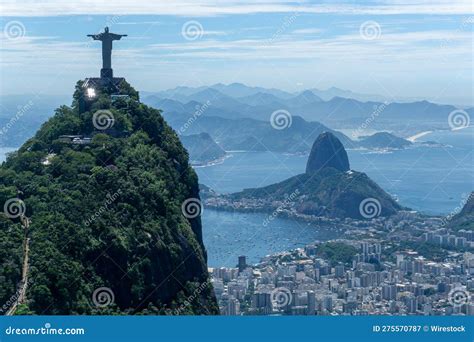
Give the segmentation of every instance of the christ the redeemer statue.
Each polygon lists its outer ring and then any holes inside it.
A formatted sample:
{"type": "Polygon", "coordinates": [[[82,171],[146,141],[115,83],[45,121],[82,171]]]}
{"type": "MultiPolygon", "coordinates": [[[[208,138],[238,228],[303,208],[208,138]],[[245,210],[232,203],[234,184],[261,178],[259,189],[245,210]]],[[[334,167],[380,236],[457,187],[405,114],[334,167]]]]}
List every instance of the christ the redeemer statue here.
{"type": "Polygon", "coordinates": [[[124,35],[109,33],[109,28],[106,26],[104,32],[98,34],[88,35],[86,36],[91,37],[95,40],[100,40],[102,43],[102,56],[103,66],[101,70],[101,78],[113,78],[113,71],[111,65],[112,43],[115,40],[119,40],[124,37],[128,35],[124,35]]]}

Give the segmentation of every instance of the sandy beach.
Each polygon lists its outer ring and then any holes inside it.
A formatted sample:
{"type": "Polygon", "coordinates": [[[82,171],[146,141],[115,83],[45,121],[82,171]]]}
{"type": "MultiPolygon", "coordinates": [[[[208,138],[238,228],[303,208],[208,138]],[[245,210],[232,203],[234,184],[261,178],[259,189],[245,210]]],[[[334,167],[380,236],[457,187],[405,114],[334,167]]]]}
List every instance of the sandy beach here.
{"type": "Polygon", "coordinates": [[[433,132],[434,131],[423,131],[425,132],[421,132],[410,137],[405,140],[407,140],[413,143],[414,142],[418,139],[433,132]]]}

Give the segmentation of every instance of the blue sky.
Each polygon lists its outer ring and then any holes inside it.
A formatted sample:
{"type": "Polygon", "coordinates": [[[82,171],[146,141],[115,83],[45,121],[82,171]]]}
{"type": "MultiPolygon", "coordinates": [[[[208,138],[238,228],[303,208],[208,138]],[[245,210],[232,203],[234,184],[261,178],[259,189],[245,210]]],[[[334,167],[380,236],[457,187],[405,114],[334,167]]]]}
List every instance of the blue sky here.
{"type": "Polygon", "coordinates": [[[473,9],[470,1],[351,1],[340,2],[235,1],[113,1],[80,1],[1,1],[2,19],[0,58],[1,68],[1,94],[71,94],[76,80],[98,75],[100,67],[100,43],[91,41],[86,35],[99,32],[107,24],[114,33],[125,33],[129,36],[114,44],[113,63],[115,76],[123,76],[139,90],[155,91],[182,85],[195,86],[236,82],[295,91],[311,88],[325,89],[334,86],[358,92],[380,94],[396,99],[403,97],[427,98],[439,102],[466,104],[472,103],[473,83],[473,9]]]}

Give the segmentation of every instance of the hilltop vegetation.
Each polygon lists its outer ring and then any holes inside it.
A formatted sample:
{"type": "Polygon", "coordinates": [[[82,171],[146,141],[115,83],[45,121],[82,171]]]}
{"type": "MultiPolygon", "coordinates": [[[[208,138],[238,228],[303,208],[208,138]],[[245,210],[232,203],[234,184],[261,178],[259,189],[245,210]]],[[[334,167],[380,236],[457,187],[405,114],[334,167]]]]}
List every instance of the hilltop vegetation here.
{"type": "MultiPolygon", "coordinates": [[[[218,314],[212,288],[208,283],[206,253],[203,245],[200,217],[186,218],[181,211],[182,203],[189,198],[199,198],[197,177],[188,163],[188,155],[175,133],[164,121],[160,112],[139,102],[138,93],[125,82],[121,84],[120,93],[129,97],[112,99],[110,89],[98,89],[99,94],[87,111],[79,112],[79,101],[84,95],[81,81],[77,83],[72,107],[63,106],[57,109],[54,116],[42,125],[41,129],[0,167],[0,203],[4,203],[9,199],[19,197],[25,204],[25,215],[30,218],[30,284],[27,291],[27,310],[37,314],[169,314],[179,308],[181,314],[218,314]],[[100,287],[110,288],[115,299],[105,309],[93,304],[93,292],[100,287]],[[107,110],[113,126],[102,131],[94,125],[94,115],[99,110],[107,110]],[[92,138],[90,143],[79,144],[67,143],[58,138],[62,135],[81,135],[92,138]],[[194,300],[186,301],[192,294],[194,300]]],[[[0,221],[0,280],[0,302],[5,303],[14,295],[21,271],[22,247],[22,232],[17,220],[1,216],[0,221]]]]}

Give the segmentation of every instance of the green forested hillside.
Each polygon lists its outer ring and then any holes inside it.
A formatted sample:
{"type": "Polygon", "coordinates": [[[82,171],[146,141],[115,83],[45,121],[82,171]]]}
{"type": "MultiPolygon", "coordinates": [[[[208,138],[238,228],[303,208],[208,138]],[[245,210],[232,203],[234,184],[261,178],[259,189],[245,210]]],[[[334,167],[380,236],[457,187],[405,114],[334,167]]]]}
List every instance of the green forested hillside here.
{"type": "MultiPolygon", "coordinates": [[[[146,106],[139,102],[138,93],[126,83],[122,83],[120,93],[130,96],[113,100],[108,89],[101,89],[89,110],[79,113],[79,101],[83,95],[82,81],[76,87],[73,105],[60,107],[52,118],[45,123],[33,138],[29,140],[0,167],[0,204],[12,198],[20,198],[25,204],[25,215],[31,219],[29,231],[30,243],[29,285],[26,292],[27,301],[22,311],[40,314],[140,314],[217,314],[218,310],[208,278],[205,250],[203,246],[200,217],[186,218],[181,211],[182,203],[188,198],[199,198],[197,177],[188,163],[188,156],[175,133],[162,118],[160,111],[146,106]],[[94,290],[102,287],[111,288],[114,299],[107,307],[96,306],[93,299],[94,290]],[[107,110],[113,126],[104,130],[96,128],[94,124],[96,110],[107,110]],[[67,143],[58,138],[62,135],[81,135],[92,138],[91,142],[82,144],[67,143]]],[[[15,293],[15,287],[21,277],[22,248],[23,232],[17,218],[11,218],[4,214],[0,218],[0,303],[6,303],[15,293]]]]}
{"type": "Polygon", "coordinates": [[[364,173],[353,171],[349,173],[340,171],[333,168],[324,168],[317,173],[297,175],[281,182],[260,188],[248,189],[228,196],[234,200],[255,199],[261,199],[269,202],[286,200],[289,194],[297,194],[293,198],[295,210],[299,213],[311,215],[343,218],[348,217],[358,219],[362,219],[360,204],[363,200],[368,198],[377,200],[379,204],[379,216],[390,216],[402,208],[394,200],[364,173]]]}

